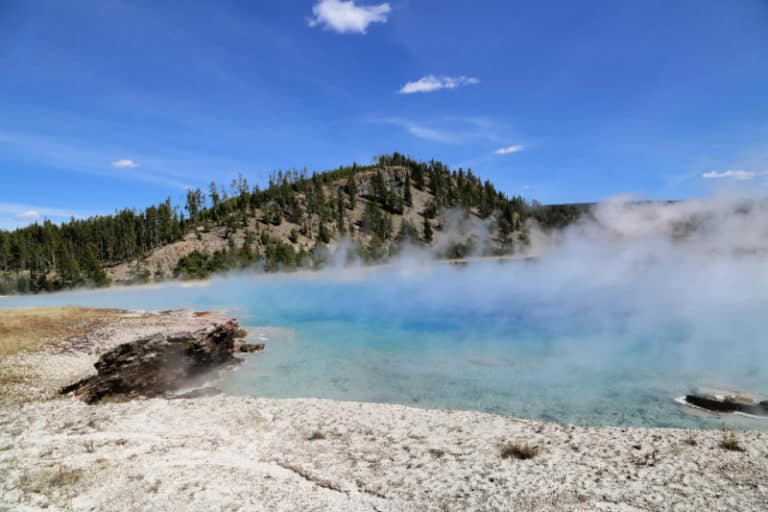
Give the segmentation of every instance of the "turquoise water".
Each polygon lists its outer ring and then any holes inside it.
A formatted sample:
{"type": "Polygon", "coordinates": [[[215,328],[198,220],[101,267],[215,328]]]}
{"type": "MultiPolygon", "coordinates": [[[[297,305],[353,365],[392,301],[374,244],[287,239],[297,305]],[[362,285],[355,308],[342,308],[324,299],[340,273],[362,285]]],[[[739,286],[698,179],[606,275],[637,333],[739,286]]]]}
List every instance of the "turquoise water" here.
{"type": "Polygon", "coordinates": [[[586,277],[579,269],[557,270],[546,262],[477,263],[467,267],[416,264],[367,270],[336,271],[288,276],[239,275],[215,280],[205,285],[169,285],[0,299],[0,306],[67,304],[144,309],[187,307],[230,310],[255,340],[266,339],[266,352],[245,356],[248,363],[227,377],[221,385],[227,392],[275,397],[312,397],[398,403],[421,407],[470,409],[553,421],[630,426],[721,427],[724,420],[729,427],[768,428],[768,421],[730,416],[723,418],[696,413],[674,402],[674,398],[702,384],[757,392],[768,391],[768,373],[761,368],[768,352],[765,336],[768,321],[765,283],[755,277],[755,268],[745,265],[744,273],[692,266],[650,268],[638,275],[612,279],[603,274],[586,277]],[[703,269],[710,279],[700,279],[703,269]]]}

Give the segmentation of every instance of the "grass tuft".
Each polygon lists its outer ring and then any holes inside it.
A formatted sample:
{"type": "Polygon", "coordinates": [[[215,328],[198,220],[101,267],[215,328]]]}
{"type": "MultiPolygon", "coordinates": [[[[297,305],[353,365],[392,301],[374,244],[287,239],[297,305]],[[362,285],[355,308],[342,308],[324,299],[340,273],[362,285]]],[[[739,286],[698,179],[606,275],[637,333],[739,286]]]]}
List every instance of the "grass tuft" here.
{"type": "Polygon", "coordinates": [[[539,451],[538,447],[530,445],[526,443],[512,442],[502,445],[500,454],[502,459],[515,458],[513,459],[524,460],[531,459],[537,455],[539,451]]]}
{"type": "Polygon", "coordinates": [[[326,435],[319,431],[314,431],[308,438],[309,441],[323,440],[326,439],[326,435]]]}
{"type": "Polygon", "coordinates": [[[429,450],[430,455],[431,455],[435,458],[440,458],[444,456],[445,455],[445,451],[441,449],[431,448],[429,450]]]}
{"type": "Polygon", "coordinates": [[[719,445],[722,449],[733,451],[742,452],[746,451],[744,447],[742,447],[739,440],[735,432],[731,431],[723,431],[723,435],[719,445]]]}

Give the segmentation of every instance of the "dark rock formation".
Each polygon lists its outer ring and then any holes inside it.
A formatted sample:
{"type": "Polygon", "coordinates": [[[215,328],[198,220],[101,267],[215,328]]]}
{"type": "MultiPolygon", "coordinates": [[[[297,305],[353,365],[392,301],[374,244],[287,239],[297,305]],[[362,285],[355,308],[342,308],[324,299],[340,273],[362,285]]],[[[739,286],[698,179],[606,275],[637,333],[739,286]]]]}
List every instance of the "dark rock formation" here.
{"type": "Polygon", "coordinates": [[[212,370],[241,362],[233,354],[238,350],[245,332],[240,329],[235,318],[195,332],[179,332],[168,334],[157,334],[120,345],[102,355],[94,365],[98,373],[61,389],[61,393],[74,392],[77,397],[88,403],[94,403],[106,398],[115,399],[128,399],[139,396],[149,397],[156,396],[198,383],[212,370]]]}
{"type": "Polygon", "coordinates": [[[685,396],[685,402],[695,406],[715,412],[726,413],[740,412],[758,416],[768,416],[768,401],[763,401],[756,403],[750,400],[740,400],[733,397],[726,397],[722,399],[711,395],[701,394],[689,394],[685,396]]]}
{"type": "Polygon", "coordinates": [[[242,343],[239,347],[239,352],[246,353],[263,351],[265,348],[265,344],[262,343],[258,344],[242,343]]]}

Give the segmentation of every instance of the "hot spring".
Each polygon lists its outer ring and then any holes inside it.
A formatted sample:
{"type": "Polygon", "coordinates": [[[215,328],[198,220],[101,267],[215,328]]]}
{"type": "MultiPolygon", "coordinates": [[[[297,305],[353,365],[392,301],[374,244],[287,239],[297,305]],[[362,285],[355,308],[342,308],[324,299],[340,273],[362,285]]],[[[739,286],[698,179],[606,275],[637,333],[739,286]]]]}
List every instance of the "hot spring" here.
{"type": "Polygon", "coordinates": [[[247,328],[253,341],[265,340],[265,352],[246,356],[247,364],[225,376],[218,386],[228,392],[278,398],[306,397],[398,403],[418,407],[468,409],[553,421],[597,425],[720,428],[725,420],[730,428],[768,428],[768,421],[697,413],[674,402],[675,398],[698,386],[715,386],[767,394],[768,281],[765,266],[759,258],[741,257],[739,266],[719,258],[657,259],[612,253],[610,259],[584,252],[578,258],[475,263],[459,266],[404,259],[392,266],[332,270],[285,275],[239,274],[201,283],[119,288],[0,299],[0,307],[43,305],[77,305],[134,309],[186,308],[227,310],[247,328]]]}

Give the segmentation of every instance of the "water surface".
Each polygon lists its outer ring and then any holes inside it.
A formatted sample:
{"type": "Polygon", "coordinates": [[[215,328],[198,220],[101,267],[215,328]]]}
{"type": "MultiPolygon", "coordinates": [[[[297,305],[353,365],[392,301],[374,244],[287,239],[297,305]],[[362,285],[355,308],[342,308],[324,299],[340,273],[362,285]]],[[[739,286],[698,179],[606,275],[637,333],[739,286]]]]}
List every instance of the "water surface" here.
{"type": "Polygon", "coordinates": [[[673,400],[698,385],[713,385],[759,392],[768,390],[768,373],[761,368],[766,356],[766,301],[759,283],[747,294],[714,293],[718,277],[703,285],[681,268],[677,273],[615,280],[572,278],[553,274],[546,263],[477,263],[468,267],[405,265],[368,270],[333,271],[285,276],[240,275],[217,279],[203,285],[165,285],[1,299],[0,306],[69,304],[140,309],[196,308],[229,310],[255,338],[267,340],[266,352],[247,356],[247,364],[226,378],[222,385],[228,392],[275,397],[312,397],[398,403],[421,407],[470,409],[540,419],[583,424],[720,428],[725,420],[729,427],[768,428],[764,421],[696,414],[673,400]]]}

